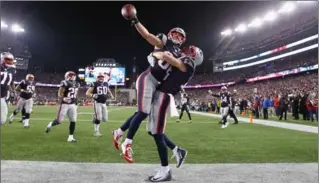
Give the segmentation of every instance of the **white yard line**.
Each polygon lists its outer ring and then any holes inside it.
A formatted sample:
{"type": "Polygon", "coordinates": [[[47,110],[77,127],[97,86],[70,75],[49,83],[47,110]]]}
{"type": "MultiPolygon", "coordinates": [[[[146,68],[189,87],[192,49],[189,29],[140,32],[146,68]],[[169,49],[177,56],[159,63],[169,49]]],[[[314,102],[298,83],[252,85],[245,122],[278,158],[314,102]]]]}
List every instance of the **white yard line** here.
{"type": "MultiPolygon", "coordinates": [[[[272,121],[269,120],[253,119],[253,123],[262,125],[275,127],[288,129],[312,133],[317,133],[318,135],[318,127],[305,125],[289,123],[272,121]]],[[[200,115],[205,116],[220,118],[220,115],[216,114],[207,113],[201,112],[191,111],[191,113],[200,115]]],[[[239,121],[249,123],[249,118],[237,117],[239,121]]],[[[234,119],[230,118],[228,118],[232,120],[234,119]]]]}

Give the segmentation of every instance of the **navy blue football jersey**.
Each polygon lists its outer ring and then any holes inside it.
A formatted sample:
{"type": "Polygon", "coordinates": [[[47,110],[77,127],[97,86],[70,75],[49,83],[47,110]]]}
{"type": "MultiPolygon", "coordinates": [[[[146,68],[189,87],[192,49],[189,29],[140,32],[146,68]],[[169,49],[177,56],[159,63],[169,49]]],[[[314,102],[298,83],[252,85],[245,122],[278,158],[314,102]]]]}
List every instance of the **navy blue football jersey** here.
{"type": "Polygon", "coordinates": [[[220,92],[219,94],[221,101],[221,107],[228,107],[231,103],[231,97],[229,92],[220,92]]]}
{"type": "Polygon", "coordinates": [[[67,103],[62,100],[62,104],[75,104],[77,99],[77,95],[79,87],[79,83],[75,82],[77,81],[63,80],[60,85],[60,87],[64,88],[65,90],[63,94],[63,97],[66,97],[71,99],[69,103],[67,103]]]}
{"type": "Polygon", "coordinates": [[[20,97],[25,99],[29,99],[32,98],[32,97],[35,92],[35,83],[33,82],[22,80],[19,84],[20,88],[24,90],[24,91],[20,93],[20,97]]]}
{"type": "MultiPolygon", "coordinates": [[[[171,65],[165,61],[161,60],[157,60],[156,58],[152,56],[152,53],[151,53],[148,58],[151,65],[150,71],[151,73],[157,81],[161,82],[167,79],[168,76],[171,69],[171,65]]],[[[164,34],[158,34],[157,36],[162,42],[164,46],[163,48],[159,49],[155,49],[154,52],[159,51],[167,51],[171,53],[175,58],[180,58],[182,55],[181,50],[178,45],[174,44],[172,41],[168,40],[166,35],[164,34]]]]}
{"type": "Polygon", "coordinates": [[[1,75],[0,79],[1,85],[0,94],[1,92],[1,98],[6,97],[9,90],[9,86],[14,82],[15,75],[16,73],[16,69],[11,67],[12,68],[7,68],[3,65],[0,66],[1,75]]]}
{"type": "Polygon", "coordinates": [[[167,79],[160,84],[157,89],[162,92],[167,93],[171,93],[169,94],[175,95],[181,90],[181,86],[187,84],[187,82],[191,79],[194,74],[195,70],[195,67],[192,61],[187,57],[180,58],[184,63],[186,66],[186,72],[184,72],[180,71],[177,67],[172,66],[172,68],[168,75],[167,79]]]}
{"type": "Polygon", "coordinates": [[[96,81],[98,82],[94,82],[90,84],[90,87],[93,87],[93,94],[97,94],[99,96],[94,100],[99,103],[104,103],[102,104],[106,103],[108,91],[108,86],[109,88],[108,82],[100,82],[96,81]]]}

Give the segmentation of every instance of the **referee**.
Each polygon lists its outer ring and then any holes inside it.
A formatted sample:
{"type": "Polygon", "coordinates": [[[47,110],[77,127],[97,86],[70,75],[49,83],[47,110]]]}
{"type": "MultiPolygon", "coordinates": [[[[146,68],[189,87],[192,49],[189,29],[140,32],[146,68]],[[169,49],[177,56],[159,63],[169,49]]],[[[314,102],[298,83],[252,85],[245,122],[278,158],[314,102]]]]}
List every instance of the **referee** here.
{"type": "Polygon", "coordinates": [[[175,122],[180,122],[181,119],[183,115],[183,114],[185,110],[188,115],[189,119],[189,123],[192,123],[191,115],[188,108],[190,107],[188,107],[189,103],[189,98],[187,94],[186,94],[184,90],[182,90],[181,95],[181,105],[182,103],[181,113],[179,119],[175,122]]]}

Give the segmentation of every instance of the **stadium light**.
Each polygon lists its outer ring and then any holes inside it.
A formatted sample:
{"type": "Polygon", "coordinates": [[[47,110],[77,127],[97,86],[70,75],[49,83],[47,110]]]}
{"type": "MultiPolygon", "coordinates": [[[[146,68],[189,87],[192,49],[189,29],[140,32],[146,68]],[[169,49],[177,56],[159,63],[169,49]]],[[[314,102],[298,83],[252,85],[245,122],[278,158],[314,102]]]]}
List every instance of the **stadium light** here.
{"type": "Polygon", "coordinates": [[[234,30],[237,32],[244,32],[248,29],[247,28],[245,24],[241,24],[234,30]]]}
{"type": "Polygon", "coordinates": [[[26,31],[20,26],[21,25],[15,24],[13,25],[12,25],[11,29],[13,32],[17,32],[17,33],[26,31]]]}
{"type": "Polygon", "coordinates": [[[1,21],[1,28],[8,28],[8,25],[3,21],[1,21]]]}
{"type": "Polygon", "coordinates": [[[258,27],[262,25],[262,20],[259,18],[255,18],[249,25],[248,23],[248,27],[258,27]]]}
{"type": "Polygon", "coordinates": [[[264,20],[267,21],[272,21],[276,19],[277,17],[277,15],[274,11],[270,11],[265,15],[264,20]]]}
{"type": "Polygon", "coordinates": [[[225,31],[221,32],[221,35],[227,36],[232,34],[232,30],[230,29],[226,29],[225,31]]]}
{"type": "Polygon", "coordinates": [[[288,13],[293,11],[296,7],[295,3],[293,2],[285,2],[281,8],[279,9],[278,13],[288,13]]]}

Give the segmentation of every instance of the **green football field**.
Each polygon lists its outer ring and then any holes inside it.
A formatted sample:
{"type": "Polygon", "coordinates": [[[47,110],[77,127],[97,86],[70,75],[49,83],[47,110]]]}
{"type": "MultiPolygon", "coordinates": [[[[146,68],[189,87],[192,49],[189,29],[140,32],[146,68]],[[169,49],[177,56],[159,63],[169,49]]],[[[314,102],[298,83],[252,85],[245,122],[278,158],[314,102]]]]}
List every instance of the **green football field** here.
{"type": "MultiPolygon", "coordinates": [[[[238,125],[231,125],[225,129],[221,129],[218,123],[219,119],[197,115],[193,115],[193,123],[189,124],[187,120],[187,116],[182,117],[185,120],[180,123],[175,123],[175,119],[169,118],[166,128],[166,133],[177,145],[188,150],[189,152],[186,163],[245,163],[280,162],[318,162],[317,134],[296,131],[259,125],[255,124],[242,123],[238,125]]],[[[92,119],[93,107],[80,107],[78,111],[78,119],[75,134],[75,138],[79,141],[76,143],[67,143],[69,123],[66,118],[63,124],[54,127],[48,135],[45,134],[45,128],[49,121],[53,120],[56,115],[57,107],[35,106],[31,115],[30,125],[30,129],[24,129],[22,124],[18,122],[20,119],[20,113],[16,116],[15,121],[11,124],[7,124],[1,127],[1,151],[2,159],[9,160],[30,160],[53,161],[82,162],[124,162],[119,151],[116,151],[113,147],[111,131],[118,128],[136,109],[132,107],[109,107],[109,122],[101,125],[100,130],[103,135],[102,137],[94,137],[92,119]]],[[[134,157],[137,163],[157,163],[159,160],[154,141],[146,132],[145,127],[145,123],[142,123],[133,143],[134,157]]],[[[11,106],[9,113],[14,109],[11,106]]],[[[176,160],[171,160],[172,163],[176,160]]]]}

